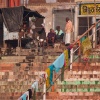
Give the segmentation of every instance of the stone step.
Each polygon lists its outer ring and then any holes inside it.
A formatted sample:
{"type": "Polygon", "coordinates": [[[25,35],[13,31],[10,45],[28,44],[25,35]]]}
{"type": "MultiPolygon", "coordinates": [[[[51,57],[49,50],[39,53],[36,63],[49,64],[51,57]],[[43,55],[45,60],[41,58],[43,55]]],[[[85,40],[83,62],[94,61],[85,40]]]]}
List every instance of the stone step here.
{"type": "Polygon", "coordinates": [[[76,80],[72,81],[74,80],[66,80],[65,78],[65,81],[58,81],[56,85],[55,84],[56,88],[56,92],[100,92],[100,82],[98,78],[98,80],[94,80],[96,81],[89,79],[91,80],[80,80],[82,81],[78,80],[74,81],[76,80]]]}
{"type": "Polygon", "coordinates": [[[90,70],[91,71],[95,70],[97,70],[95,71],[100,70],[100,62],[90,62],[92,63],[88,62],[75,62],[71,65],[73,66],[72,69],[73,70],[82,70],[82,71],[86,70],[90,70]]]}
{"type": "MultiPolygon", "coordinates": [[[[46,100],[99,100],[100,96],[99,93],[87,92],[83,93],[81,92],[73,92],[75,93],[71,92],[67,93],[57,92],[47,92],[46,95],[46,100]]],[[[37,93],[37,100],[43,100],[42,99],[44,97],[39,97],[43,94],[41,93],[37,93]],[[41,98],[41,99],[40,99],[40,98],[41,98]]]]}
{"type": "Polygon", "coordinates": [[[13,63],[24,61],[22,60],[26,59],[26,56],[5,56],[1,57],[0,63],[2,62],[6,62],[13,63]]]}
{"type": "MultiPolygon", "coordinates": [[[[99,100],[100,96],[99,93],[88,92],[82,93],[83,92],[79,92],[71,93],[73,92],[66,93],[58,92],[60,93],[54,92],[47,92],[46,95],[46,100],[99,100]]],[[[16,93],[11,92],[13,93],[0,93],[0,100],[16,100],[24,93],[22,92],[18,92],[20,93],[14,92],[16,93]]],[[[41,92],[38,92],[36,95],[36,100],[43,100],[43,97],[41,92]]],[[[32,98],[31,100],[33,100],[32,98]]]]}
{"type": "Polygon", "coordinates": [[[15,65],[15,63],[0,63],[0,69],[1,71],[6,70],[4,71],[9,70],[13,70],[13,69],[15,65]]]}
{"type": "Polygon", "coordinates": [[[15,93],[11,92],[13,93],[7,92],[9,93],[0,93],[0,100],[17,100],[22,94],[22,92],[16,93],[18,92],[15,93]],[[6,96],[5,97],[5,95],[6,95],[6,96]]]}

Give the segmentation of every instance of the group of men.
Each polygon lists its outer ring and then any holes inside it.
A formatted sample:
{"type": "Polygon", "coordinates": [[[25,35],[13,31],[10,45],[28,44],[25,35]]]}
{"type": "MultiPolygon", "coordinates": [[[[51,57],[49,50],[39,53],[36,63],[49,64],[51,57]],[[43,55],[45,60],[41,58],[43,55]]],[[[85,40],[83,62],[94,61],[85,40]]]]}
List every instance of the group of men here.
{"type": "MultiPolygon", "coordinates": [[[[58,27],[57,25],[56,30],[52,29],[50,29],[50,31],[47,35],[46,37],[46,34],[44,24],[41,24],[41,28],[39,32],[38,30],[39,41],[41,47],[44,43],[44,40],[46,40],[47,45],[52,44],[50,45],[55,45],[53,44],[57,41],[64,42],[66,46],[70,45],[71,41],[71,35],[73,31],[73,27],[72,23],[68,17],[66,19],[65,32],[62,31],[59,25],[58,27]]],[[[26,31],[26,26],[24,23],[23,29],[22,27],[19,33],[19,36],[22,37],[27,37],[24,35],[28,35],[24,33],[28,33],[26,31]]]]}
{"type": "MultiPolygon", "coordinates": [[[[68,17],[66,18],[65,32],[64,32],[60,29],[60,26],[58,26],[56,27],[56,30],[53,29],[50,29],[50,32],[47,34],[47,37],[46,37],[45,29],[44,26],[42,25],[42,29],[41,30],[44,30],[43,32],[41,32],[43,34],[45,35],[45,37],[44,38],[42,38],[42,40],[41,40],[41,36],[40,36],[40,41],[46,40],[46,42],[48,46],[50,44],[54,45],[55,42],[56,41],[60,40],[60,42],[64,42],[66,46],[70,45],[71,42],[71,36],[73,31],[73,25],[72,23],[68,17]],[[44,32],[44,33],[43,33],[44,32]]],[[[40,32],[39,33],[40,33],[40,32]]]]}

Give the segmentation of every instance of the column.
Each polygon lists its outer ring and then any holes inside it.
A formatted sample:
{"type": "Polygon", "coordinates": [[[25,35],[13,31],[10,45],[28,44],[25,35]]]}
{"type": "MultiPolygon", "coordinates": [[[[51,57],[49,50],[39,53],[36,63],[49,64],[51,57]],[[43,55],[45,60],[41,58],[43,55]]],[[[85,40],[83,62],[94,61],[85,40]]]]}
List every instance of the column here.
{"type": "MultiPolygon", "coordinates": [[[[93,38],[93,48],[95,48],[96,44],[97,40],[96,42],[96,29],[94,28],[96,28],[95,26],[92,30],[93,38]]],[[[92,18],[92,23],[95,23],[96,21],[95,17],[92,18]]]]}
{"type": "Polygon", "coordinates": [[[79,9],[77,4],[75,7],[75,11],[74,22],[74,40],[76,40],[78,35],[78,15],[79,11],[78,13],[79,9]]]}

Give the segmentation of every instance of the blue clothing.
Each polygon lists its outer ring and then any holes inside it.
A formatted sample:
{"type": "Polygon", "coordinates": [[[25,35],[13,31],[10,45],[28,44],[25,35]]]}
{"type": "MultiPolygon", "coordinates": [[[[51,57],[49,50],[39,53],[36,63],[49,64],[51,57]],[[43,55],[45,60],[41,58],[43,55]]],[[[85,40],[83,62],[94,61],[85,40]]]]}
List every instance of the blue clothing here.
{"type": "Polygon", "coordinates": [[[35,81],[32,85],[31,87],[36,90],[35,91],[39,90],[38,89],[38,81],[35,81]]]}
{"type": "Polygon", "coordinates": [[[53,80],[53,76],[54,66],[52,63],[49,67],[50,71],[50,84],[53,85],[52,78],[53,80]]]}
{"type": "Polygon", "coordinates": [[[23,94],[21,97],[22,100],[26,100],[26,94],[23,94]]]}
{"type": "Polygon", "coordinates": [[[60,35],[65,33],[61,30],[59,31],[57,30],[55,31],[56,35],[60,35]]]}
{"type": "Polygon", "coordinates": [[[53,62],[54,68],[55,66],[55,70],[57,73],[60,69],[61,68],[63,67],[64,63],[64,53],[63,53],[53,62]]]}

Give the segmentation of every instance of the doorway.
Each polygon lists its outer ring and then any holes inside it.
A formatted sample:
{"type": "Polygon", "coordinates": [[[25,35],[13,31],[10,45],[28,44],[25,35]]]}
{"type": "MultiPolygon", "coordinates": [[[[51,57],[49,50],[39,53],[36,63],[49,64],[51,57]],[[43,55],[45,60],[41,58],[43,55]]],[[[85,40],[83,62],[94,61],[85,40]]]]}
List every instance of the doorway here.
{"type": "MultiPolygon", "coordinates": [[[[88,29],[92,24],[92,17],[87,17],[89,18],[85,17],[79,17],[79,21],[78,30],[78,35],[82,35],[85,31],[86,33],[86,29],[87,31],[88,29]]],[[[89,35],[93,34],[92,33],[92,29],[90,32],[89,30],[89,35]]]]}
{"type": "Polygon", "coordinates": [[[73,23],[73,20],[74,12],[69,9],[64,9],[62,10],[55,10],[53,11],[54,15],[54,29],[56,29],[56,26],[60,26],[63,31],[64,32],[65,32],[66,18],[66,17],[70,17],[69,18],[73,23]]]}

